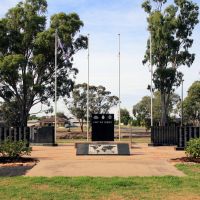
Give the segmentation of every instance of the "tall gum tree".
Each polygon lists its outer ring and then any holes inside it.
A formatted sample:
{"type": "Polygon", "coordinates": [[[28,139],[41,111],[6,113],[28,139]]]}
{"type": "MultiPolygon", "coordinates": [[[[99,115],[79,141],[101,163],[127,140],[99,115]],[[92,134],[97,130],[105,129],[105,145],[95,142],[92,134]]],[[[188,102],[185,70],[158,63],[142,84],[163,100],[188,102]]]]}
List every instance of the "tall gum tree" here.
{"type": "MultiPolygon", "coordinates": [[[[191,1],[187,0],[174,0],[174,3],[169,5],[166,0],[146,0],[142,5],[142,7],[148,15],[147,19],[148,25],[148,29],[150,33],[152,49],[152,63],[156,68],[154,72],[153,77],[154,86],[156,90],[160,91],[161,97],[161,125],[163,126],[167,124],[168,112],[169,112],[170,96],[174,91],[176,87],[180,86],[182,80],[183,74],[177,69],[182,65],[191,66],[195,58],[195,54],[189,52],[189,50],[192,46],[193,40],[191,37],[196,24],[198,24],[198,20],[199,8],[197,4],[191,1]]],[[[147,42],[147,49],[144,57],[143,64],[150,62],[150,39],[147,42]]]]}
{"type": "Polygon", "coordinates": [[[87,37],[83,36],[79,34],[81,28],[84,24],[76,13],[72,13],[68,14],[64,13],[59,13],[52,16],[50,20],[50,26],[46,28],[47,17],[45,16],[47,9],[47,0],[26,0],[19,3],[8,11],[4,18],[0,19],[0,96],[4,101],[9,109],[16,108],[14,109],[19,111],[14,114],[15,119],[15,123],[10,125],[19,126],[26,126],[30,110],[33,106],[39,103],[49,104],[50,99],[55,100],[54,93],[55,65],[54,67],[55,57],[54,53],[55,49],[55,30],[58,29],[58,34],[63,44],[63,47],[67,55],[68,60],[63,56],[63,52],[58,48],[57,85],[57,98],[68,96],[73,89],[74,79],[79,70],[73,68],[73,56],[77,51],[87,48],[87,37]]]}
{"type": "Polygon", "coordinates": [[[194,126],[200,126],[200,81],[195,81],[190,87],[188,91],[188,94],[186,98],[184,99],[183,104],[184,115],[183,116],[184,122],[188,122],[188,123],[193,125],[194,126]]]}

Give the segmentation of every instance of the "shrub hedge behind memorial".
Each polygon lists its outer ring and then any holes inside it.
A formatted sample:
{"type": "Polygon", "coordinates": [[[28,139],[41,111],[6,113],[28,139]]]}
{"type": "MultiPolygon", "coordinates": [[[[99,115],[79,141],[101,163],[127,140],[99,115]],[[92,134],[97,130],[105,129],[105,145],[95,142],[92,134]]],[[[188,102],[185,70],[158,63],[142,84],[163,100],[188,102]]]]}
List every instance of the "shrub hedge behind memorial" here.
{"type": "Polygon", "coordinates": [[[194,139],[190,139],[188,143],[187,142],[186,152],[187,156],[188,156],[192,158],[200,158],[200,138],[196,138],[194,139]]]}
{"type": "Polygon", "coordinates": [[[7,157],[12,159],[13,157],[13,159],[18,158],[24,155],[30,155],[31,149],[31,147],[28,147],[25,141],[20,140],[18,141],[14,141],[11,139],[7,138],[4,142],[1,143],[0,148],[0,156],[3,157],[7,157]]]}

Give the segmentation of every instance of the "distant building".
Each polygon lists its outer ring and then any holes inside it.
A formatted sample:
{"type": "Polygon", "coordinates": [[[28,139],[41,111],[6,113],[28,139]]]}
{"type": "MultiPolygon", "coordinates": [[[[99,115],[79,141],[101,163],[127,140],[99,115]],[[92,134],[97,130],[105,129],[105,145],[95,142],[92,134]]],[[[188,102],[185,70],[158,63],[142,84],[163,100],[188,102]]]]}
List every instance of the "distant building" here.
{"type": "MultiPolygon", "coordinates": [[[[78,119],[76,118],[71,118],[70,121],[70,125],[73,126],[77,127],[80,126],[80,123],[78,119]]],[[[83,122],[84,125],[87,125],[87,121],[85,119],[83,122]]]]}
{"type": "Polygon", "coordinates": [[[40,121],[38,120],[28,120],[27,125],[29,127],[39,127],[40,125],[40,121]]]}
{"type": "MultiPolygon", "coordinates": [[[[40,126],[54,126],[55,124],[55,117],[53,116],[49,117],[48,117],[40,120],[40,126]]],[[[57,127],[65,127],[65,124],[67,124],[68,120],[64,118],[61,118],[57,117],[57,127]]]]}
{"type": "MultiPolygon", "coordinates": [[[[29,127],[35,127],[50,126],[54,126],[55,124],[55,117],[53,116],[49,117],[43,118],[39,120],[28,120],[27,125],[29,127]]],[[[67,128],[72,127],[79,127],[80,125],[79,121],[75,118],[71,118],[67,119],[65,118],[57,117],[57,127],[63,127],[67,128]]],[[[88,122],[84,121],[84,125],[88,124],[86,123],[88,122]]]]}

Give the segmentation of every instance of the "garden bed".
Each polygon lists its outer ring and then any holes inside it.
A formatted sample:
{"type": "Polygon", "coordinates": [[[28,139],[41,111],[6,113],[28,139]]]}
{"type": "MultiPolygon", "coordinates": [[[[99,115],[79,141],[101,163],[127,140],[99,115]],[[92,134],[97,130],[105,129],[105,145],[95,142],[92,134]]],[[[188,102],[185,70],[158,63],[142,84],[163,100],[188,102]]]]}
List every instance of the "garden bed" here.
{"type": "Polygon", "coordinates": [[[34,158],[26,157],[13,158],[5,157],[0,157],[0,167],[13,166],[32,166],[36,164],[39,160],[34,158]]]}
{"type": "Polygon", "coordinates": [[[200,163],[200,158],[194,158],[186,157],[183,157],[179,158],[171,159],[170,161],[174,162],[185,163],[190,163],[188,162],[196,163],[200,163]]]}

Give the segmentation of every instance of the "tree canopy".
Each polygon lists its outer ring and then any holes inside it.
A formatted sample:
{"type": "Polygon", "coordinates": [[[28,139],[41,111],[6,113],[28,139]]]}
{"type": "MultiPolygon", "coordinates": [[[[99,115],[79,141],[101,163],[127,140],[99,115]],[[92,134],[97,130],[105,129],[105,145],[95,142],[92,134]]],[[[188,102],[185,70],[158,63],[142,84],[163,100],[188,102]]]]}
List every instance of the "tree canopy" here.
{"type": "Polygon", "coordinates": [[[19,3],[8,11],[4,18],[0,19],[0,96],[4,101],[8,108],[15,108],[16,112],[13,120],[17,120],[14,125],[22,126],[26,126],[30,108],[40,102],[44,104],[49,104],[50,99],[54,99],[54,90],[55,68],[54,63],[55,58],[54,54],[55,48],[55,30],[58,29],[58,34],[63,44],[63,47],[69,59],[67,61],[60,48],[58,52],[57,83],[57,98],[67,96],[69,96],[73,88],[75,75],[78,73],[78,69],[73,68],[73,55],[78,51],[87,47],[87,37],[78,34],[83,24],[79,17],[76,13],[72,13],[68,14],[64,13],[59,13],[51,16],[50,25],[47,29],[47,19],[46,15],[47,7],[47,0],[26,0],[19,3]]]}
{"type": "Polygon", "coordinates": [[[128,125],[130,119],[131,119],[129,111],[125,108],[121,108],[123,109],[120,109],[120,115],[121,121],[124,125],[128,125]]]}
{"type": "MultiPolygon", "coordinates": [[[[153,77],[154,86],[156,90],[160,91],[161,97],[161,125],[165,125],[167,122],[167,117],[169,110],[170,99],[170,95],[174,92],[174,88],[178,87],[182,80],[183,74],[177,69],[182,65],[191,66],[195,58],[195,54],[189,51],[193,44],[193,39],[191,38],[193,30],[198,22],[199,8],[197,4],[189,0],[174,0],[174,4],[167,4],[167,0],[146,0],[142,5],[145,11],[148,15],[147,19],[148,25],[148,29],[151,35],[152,63],[156,68],[154,72],[153,77]]],[[[150,39],[147,42],[147,49],[144,58],[143,63],[145,64],[150,61],[150,39]]]]}
{"type": "Polygon", "coordinates": [[[199,126],[200,124],[200,81],[195,81],[190,87],[188,91],[188,94],[186,98],[184,99],[183,104],[183,117],[184,123],[188,123],[192,124],[196,126],[199,126]]]}
{"type": "MultiPolygon", "coordinates": [[[[151,97],[149,96],[144,96],[137,104],[133,106],[133,114],[134,116],[137,120],[139,124],[144,126],[147,128],[151,127],[150,126],[151,110],[151,97]]],[[[161,115],[161,101],[160,94],[158,91],[154,93],[153,100],[153,120],[155,126],[155,124],[159,125],[161,122],[160,123],[161,115]]],[[[173,93],[170,97],[170,101],[169,110],[167,118],[170,119],[174,117],[176,113],[176,105],[180,102],[180,98],[179,95],[173,93]]]]}

